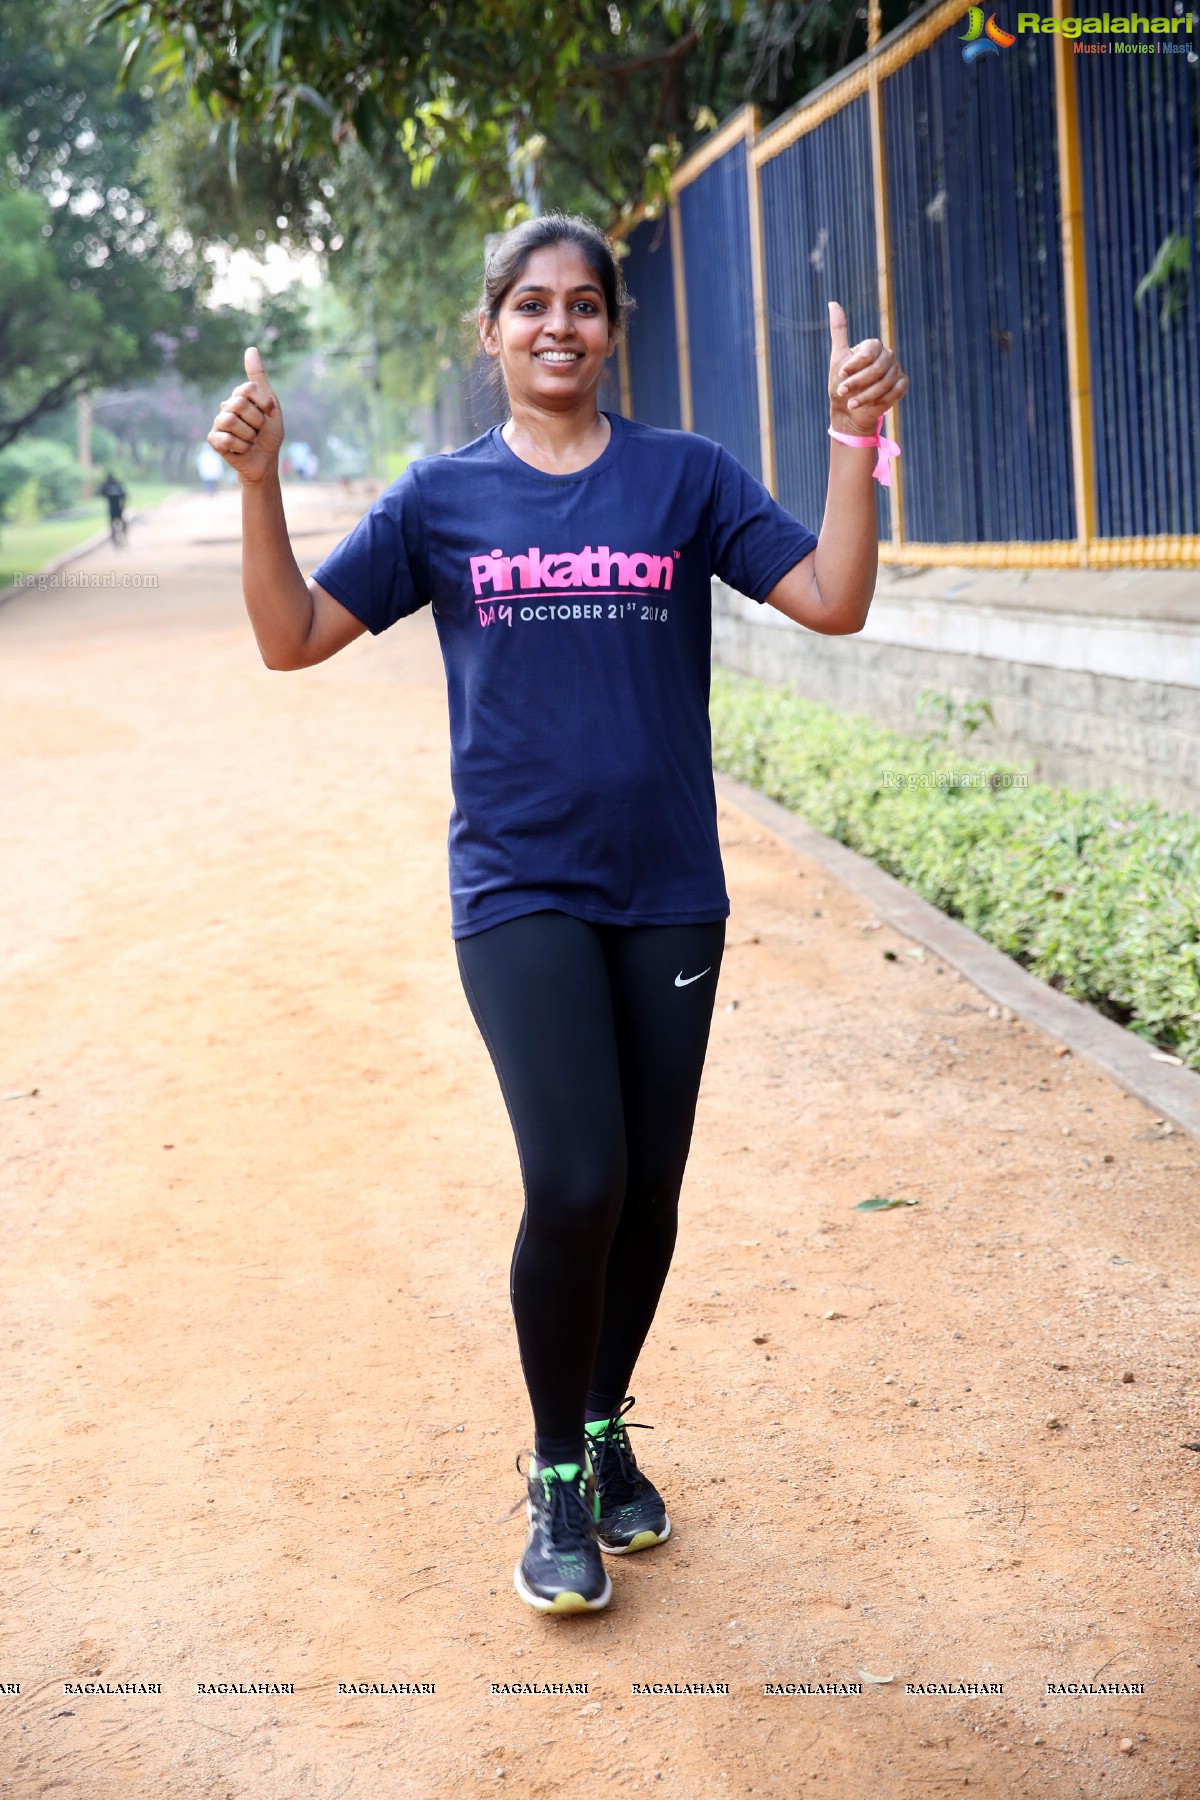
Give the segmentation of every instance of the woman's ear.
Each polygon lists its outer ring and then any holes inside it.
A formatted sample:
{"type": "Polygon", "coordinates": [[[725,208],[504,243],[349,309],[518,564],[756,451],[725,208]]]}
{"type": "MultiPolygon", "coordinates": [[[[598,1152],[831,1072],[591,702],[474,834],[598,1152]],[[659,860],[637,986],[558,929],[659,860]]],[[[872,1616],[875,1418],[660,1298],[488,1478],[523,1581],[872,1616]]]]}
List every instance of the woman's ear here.
{"type": "Polygon", "coordinates": [[[485,354],[492,358],[499,356],[500,352],[499,336],[495,320],[489,317],[481,310],[478,316],[478,333],[485,354]]]}

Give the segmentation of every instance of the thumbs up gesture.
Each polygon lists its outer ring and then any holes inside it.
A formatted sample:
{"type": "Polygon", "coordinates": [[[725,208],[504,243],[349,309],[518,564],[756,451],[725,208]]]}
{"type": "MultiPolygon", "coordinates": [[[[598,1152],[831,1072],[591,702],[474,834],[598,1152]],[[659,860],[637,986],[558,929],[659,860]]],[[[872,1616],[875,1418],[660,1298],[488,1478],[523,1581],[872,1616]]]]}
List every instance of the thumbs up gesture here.
{"type": "Polygon", "coordinates": [[[235,471],[242,482],[255,483],[276,473],[284,432],[280,403],[269,385],[258,348],[250,347],[245,351],[244,365],[247,378],[221,405],[206,440],[235,471]]]}
{"type": "Polygon", "coordinates": [[[909,383],[894,352],[876,338],[870,338],[850,347],[846,317],[840,304],[831,300],[828,307],[831,343],[828,385],[832,428],[854,435],[871,436],[878,422],[908,389],[909,383]]]}

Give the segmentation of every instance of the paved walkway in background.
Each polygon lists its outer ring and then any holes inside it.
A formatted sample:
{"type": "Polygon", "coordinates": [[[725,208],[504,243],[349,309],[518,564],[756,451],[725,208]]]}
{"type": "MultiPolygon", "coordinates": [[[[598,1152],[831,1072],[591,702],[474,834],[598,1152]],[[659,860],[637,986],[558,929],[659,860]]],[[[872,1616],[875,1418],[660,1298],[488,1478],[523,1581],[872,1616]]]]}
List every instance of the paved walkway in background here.
{"type": "MultiPolygon", "coordinates": [[[[550,1622],[520,1606],[510,1582],[525,1534],[513,1457],[531,1438],[506,1289],[521,1183],[502,1098],[457,982],[446,892],[448,757],[441,662],[429,611],[298,675],[264,670],[240,602],[237,496],[174,503],[77,569],[157,576],[159,586],[47,587],[0,607],[0,973],[0,1251],[6,1378],[0,1795],[17,1800],[288,1800],[560,1791],[895,1800],[962,1792],[1043,1800],[1190,1800],[1197,1790],[1196,1491],[1200,1478],[1198,1146],[884,921],[830,873],[723,798],[721,825],[733,910],[674,1268],[636,1379],[639,1456],[667,1495],[675,1530],[662,1549],[615,1564],[613,1606],[597,1617],[550,1622]],[[915,1203],[860,1213],[875,1194],[915,1203]]],[[[353,522],[366,501],[325,488],[287,494],[304,568],[353,522]]]]}

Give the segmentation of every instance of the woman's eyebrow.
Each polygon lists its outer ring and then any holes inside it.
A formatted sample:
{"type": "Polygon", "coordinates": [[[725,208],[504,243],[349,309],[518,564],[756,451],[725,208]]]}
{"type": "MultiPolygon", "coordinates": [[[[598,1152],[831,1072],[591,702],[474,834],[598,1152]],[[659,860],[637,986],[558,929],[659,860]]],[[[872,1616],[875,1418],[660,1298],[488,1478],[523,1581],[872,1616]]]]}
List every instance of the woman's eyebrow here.
{"type": "MultiPolygon", "coordinates": [[[[525,284],[515,290],[516,295],[527,293],[546,293],[552,290],[544,284],[525,284]]],[[[602,294],[602,290],[594,284],[579,284],[567,291],[571,293],[589,293],[602,294]]]]}

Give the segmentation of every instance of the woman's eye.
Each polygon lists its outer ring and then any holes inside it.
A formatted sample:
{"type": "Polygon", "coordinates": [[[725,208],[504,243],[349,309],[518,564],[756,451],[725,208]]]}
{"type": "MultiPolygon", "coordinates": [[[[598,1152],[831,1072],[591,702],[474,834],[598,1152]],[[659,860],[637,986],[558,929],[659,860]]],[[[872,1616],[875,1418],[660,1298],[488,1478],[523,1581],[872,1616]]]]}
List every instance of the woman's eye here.
{"type": "MultiPolygon", "coordinates": [[[[531,298],[518,304],[516,309],[520,314],[544,309],[546,303],[531,298]]],[[[581,300],[573,303],[575,310],[580,310],[590,316],[596,315],[599,309],[595,303],[585,300],[581,300]]]]}

